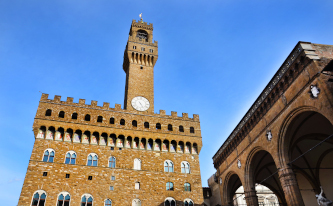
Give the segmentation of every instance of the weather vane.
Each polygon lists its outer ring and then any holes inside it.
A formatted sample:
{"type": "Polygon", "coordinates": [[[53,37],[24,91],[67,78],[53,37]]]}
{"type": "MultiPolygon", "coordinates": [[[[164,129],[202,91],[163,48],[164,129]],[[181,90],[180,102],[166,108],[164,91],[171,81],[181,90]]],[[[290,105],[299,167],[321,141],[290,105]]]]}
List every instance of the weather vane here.
{"type": "Polygon", "coordinates": [[[142,17],[142,13],[140,13],[139,16],[141,21],[143,21],[142,17]]]}

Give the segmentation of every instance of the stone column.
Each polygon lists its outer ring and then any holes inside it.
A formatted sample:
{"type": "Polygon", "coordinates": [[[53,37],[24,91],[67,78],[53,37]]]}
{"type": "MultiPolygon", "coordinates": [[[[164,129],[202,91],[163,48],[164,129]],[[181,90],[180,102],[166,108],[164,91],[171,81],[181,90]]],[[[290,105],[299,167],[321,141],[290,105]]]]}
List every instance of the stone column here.
{"type": "Polygon", "coordinates": [[[255,189],[252,189],[248,191],[244,191],[245,197],[246,202],[248,206],[258,206],[258,200],[255,189]]]}
{"type": "Polygon", "coordinates": [[[299,189],[295,175],[291,168],[287,167],[282,167],[284,168],[280,168],[279,173],[279,177],[281,185],[283,189],[286,201],[288,206],[304,206],[304,203],[299,189]]]}

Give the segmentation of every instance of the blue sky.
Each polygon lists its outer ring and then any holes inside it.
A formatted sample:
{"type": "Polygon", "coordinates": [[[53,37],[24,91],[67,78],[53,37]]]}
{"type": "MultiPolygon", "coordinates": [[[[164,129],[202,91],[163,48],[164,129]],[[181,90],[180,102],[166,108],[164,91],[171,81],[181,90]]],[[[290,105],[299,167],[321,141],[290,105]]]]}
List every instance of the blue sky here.
{"type": "Polygon", "coordinates": [[[143,20],[154,24],[154,38],[159,43],[159,58],[155,66],[155,113],[164,108],[169,115],[173,111],[200,115],[203,145],[200,156],[201,170],[203,186],[207,186],[207,180],[215,171],[212,162],[213,156],[269,81],[298,41],[306,41],[323,44],[333,44],[333,1],[315,0],[311,1],[301,0],[254,0],[250,1],[236,0],[203,1],[195,0],[165,1],[59,0],[55,1],[35,0],[0,0],[0,95],[0,128],[2,132],[0,150],[0,200],[7,205],[16,205],[18,201],[34,141],[32,126],[41,93],[48,93],[52,97],[60,94],[64,100],[68,97],[74,97],[75,103],[80,98],[89,100],[97,100],[99,105],[106,102],[123,104],[125,81],[125,74],[122,68],[123,55],[132,19],[139,19],[138,14],[143,13],[143,20]]]}

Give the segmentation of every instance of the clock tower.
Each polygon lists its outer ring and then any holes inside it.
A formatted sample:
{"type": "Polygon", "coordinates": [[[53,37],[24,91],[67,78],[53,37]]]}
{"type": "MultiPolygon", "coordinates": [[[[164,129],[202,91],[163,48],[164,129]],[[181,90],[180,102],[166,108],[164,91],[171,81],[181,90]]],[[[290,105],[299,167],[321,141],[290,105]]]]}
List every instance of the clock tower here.
{"type": "Polygon", "coordinates": [[[154,66],[158,57],[158,45],[157,41],[153,41],[153,24],[148,24],[142,20],[138,21],[133,20],[130,29],[129,36],[124,54],[123,68],[126,73],[125,100],[124,98],[124,109],[132,112],[145,113],[154,113],[154,66]]]}

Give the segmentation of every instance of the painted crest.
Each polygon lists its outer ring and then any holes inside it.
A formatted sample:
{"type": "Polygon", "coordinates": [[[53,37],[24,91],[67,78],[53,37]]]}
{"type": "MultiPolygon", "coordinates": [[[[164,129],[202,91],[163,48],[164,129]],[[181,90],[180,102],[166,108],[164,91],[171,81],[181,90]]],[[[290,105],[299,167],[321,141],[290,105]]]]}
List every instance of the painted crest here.
{"type": "Polygon", "coordinates": [[[238,158],[237,164],[238,168],[241,168],[241,162],[238,158]]]}
{"type": "Polygon", "coordinates": [[[310,92],[309,92],[311,97],[313,98],[317,98],[320,93],[320,89],[316,86],[318,85],[311,85],[310,88],[310,92]]]}

